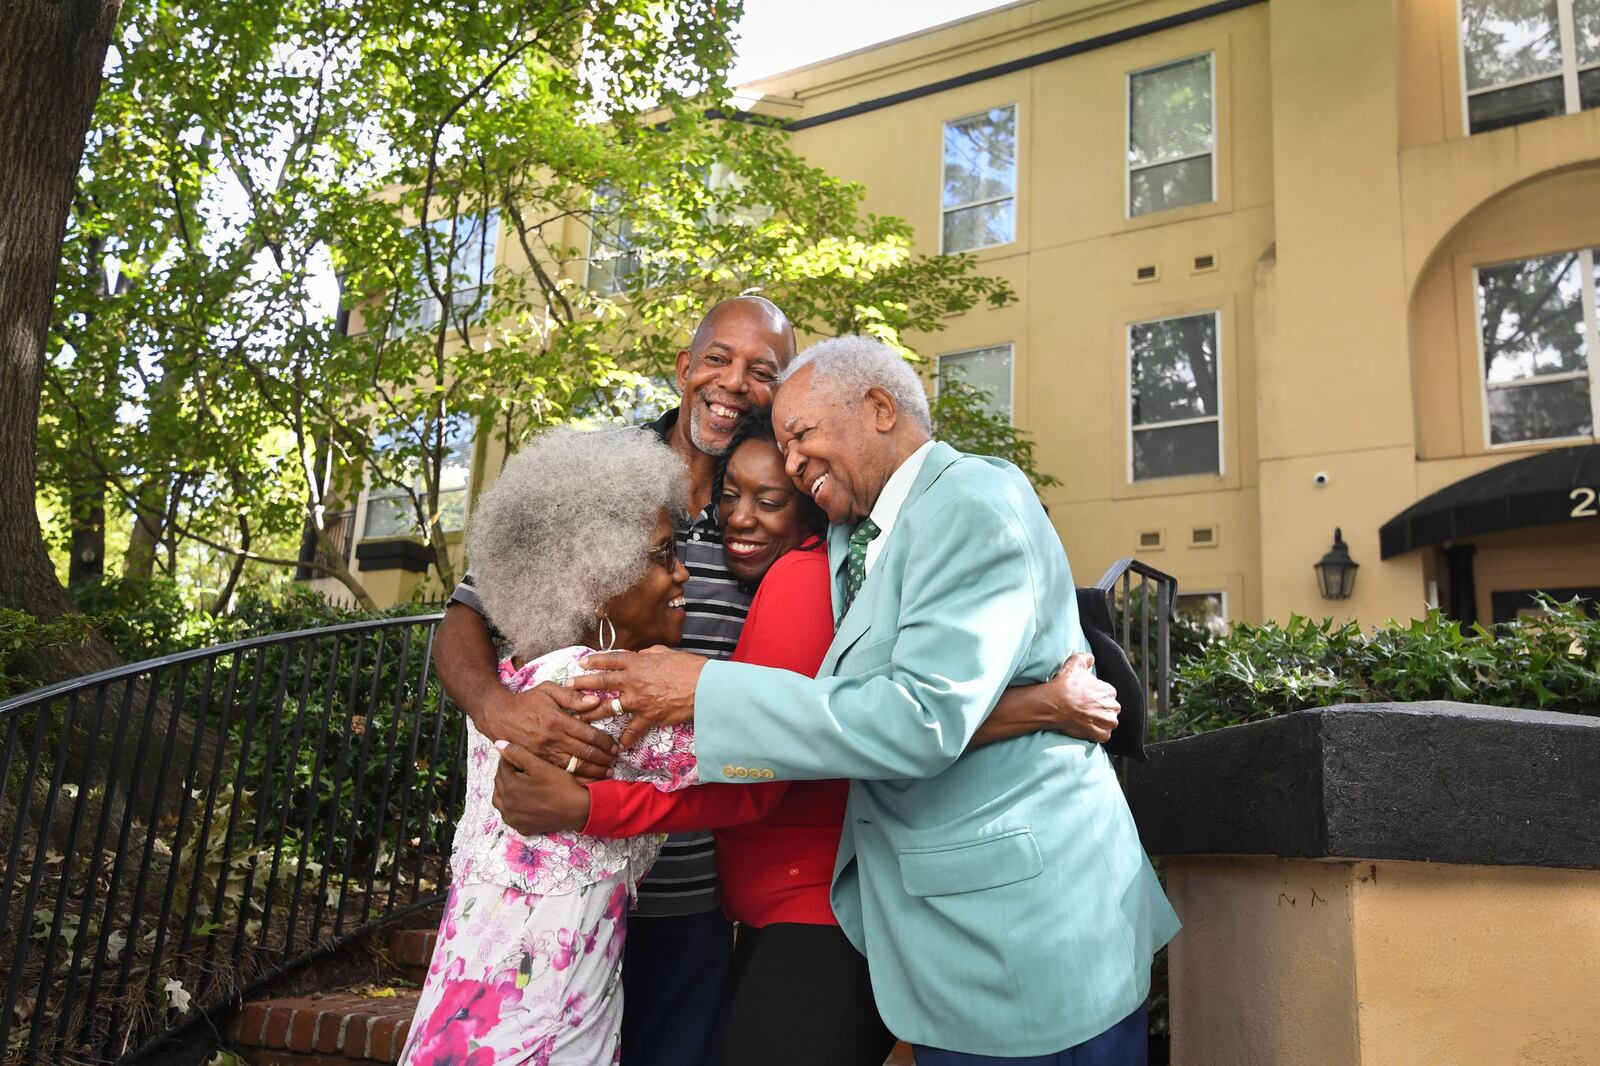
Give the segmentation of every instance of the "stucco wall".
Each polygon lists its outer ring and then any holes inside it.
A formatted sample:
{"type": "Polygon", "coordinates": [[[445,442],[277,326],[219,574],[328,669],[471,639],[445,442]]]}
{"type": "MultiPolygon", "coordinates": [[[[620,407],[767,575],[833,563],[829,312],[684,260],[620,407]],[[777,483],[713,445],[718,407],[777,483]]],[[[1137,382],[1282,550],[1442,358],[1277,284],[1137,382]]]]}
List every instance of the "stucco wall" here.
{"type": "Polygon", "coordinates": [[[1363,1066],[1423,1066],[1427,1064],[1492,1063],[1561,1066],[1600,1062],[1600,872],[1395,862],[1356,865],[1354,939],[1363,1066]]]}
{"type": "MultiPolygon", "coordinates": [[[[1382,621],[1423,611],[1434,566],[1429,551],[1380,560],[1377,527],[1428,492],[1510,457],[1483,447],[1474,310],[1464,281],[1475,257],[1535,254],[1553,239],[1575,247],[1599,221],[1592,181],[1523,188],[1526,182],[1600,157],[1600,111],[1556,118],[1469,138],[1463,134],[1457,0],[1346,0],[1340,3],[1265,3],[802,131],[794,143],[809,159],[866,185],[869,208],[910,218],[926,251],[937,251],[942,122],[1007,102],[1018,104],[1018,241],[977,254],[983,269],[1007,277],[1022,298],[1013,308],[969,311],[940,334],[912,340],[925,355],[1011,341],[1015,346],[1016,422],[1035,435],[1040,465],[1064,481],[1045,498],[1081,579],[1130,552],[1178,575],[1187,590],[1224,589],[1234,619],[1284,618],[1291,612],[1382,621]],[[1127,471],[1126,323],[1146,317],[1214,308],[1222,314],[1223,474],[1130,484],[1127,471]],[[1127,72],[1208,50],[1216,55],[1217,202],[1132,220],[1123,217],[1125,83],[1127,72]],[[1338,526],[1362,569],[1351,601],[1320,600],[1311,570],[1338,526]],[[1185,268],[1201,251],[1217,254],[1219,269],[1200,275],[1185,268]],[[1215,548],[1189,547],[1189,530],[1215,525],[1215,548]],[[1162,532],[1160,551],[1138,551],[1140,534],[1162,532]],[[1159,280],[1136,284],[1133,269],[1157,264],[1159,280]]],[[[774,78],[753,87],[801,119],[1192,9],[1194,4],[1038,0],[774,78]]],[[[1568,556],[1553,555],[1547,585],[1571,576],[1568,556]]]]}
{"type": "Polygon", "coordinates": [[[1173,1063],[1245,1066],[1328,1066],[1359,1061],[1351,873],[1349,865],[1253,857],[1208,857],[1166,860],[1167,893],[1184,926],[1169,950],[1169,980],[1173,1063]]]}
{"type": "Polygon", "coordinates": [[[1572,1066],[1600,1060],[1600,872],[1417,863],[1286,860],[1267,857],[1205,857],[1166,860],[1168,893],[1185,926],[1169,956],[1174,1066],[1457,1066],[1461,1064],[1572,1066]]]}
{"type": "MultiPolygon", "coordinates": [[[[982,270],[1005,277],[1018,291],[1019,302],[999,310],[979,308],[950,321],[941,333],[908,339],[925,356],[1002,343],[1014,344],[1014,420],[1035,436],[1039,465],[1063,481],[1044,496],[1080,581],[1093,581],[1113,560],[1133,553],[1141,533],[1161,532],[1165,546],[1143,557],[1181,576],[1185,589],[1224,591],[1234,617],[1260,616],[1254,301],[1256,263],[1273,241],[1273,168],[1268,6],[1264,4],[799,132],[792,143],[807,159],[864,185],[867,209],[900,215],[915,223],[920,251],[938,252],[942,128],[946,121],[1006,103],[1018,106],[1018,225],[1016,242],[976,253],[982,270]],[[1152,317],[1210,310],[1220,313],[1223,473],[1130,484],[1128,474],[1127,324],[1152,317]],[[1127,72],[1209,51],[1216,56],[1217,201],[1135,219],[1125,217],[1125,113],[1127,72]],[[1211,544],[1191,547],[1192,529],[1215,528],[1211,544]],[[1199,255],[1213,255],[1217,268],[1197,274],[1192,262],[1199,255]],[[1134,272],[1141,266],[1156,266],[1158,279],[1139,283],[1134,272]]],[[[1114,6],[1042,0],[761,84],[757,90],[799,98],[808,116],[1187,10],[1190,4],[1150,3],[1114,6]]]]}

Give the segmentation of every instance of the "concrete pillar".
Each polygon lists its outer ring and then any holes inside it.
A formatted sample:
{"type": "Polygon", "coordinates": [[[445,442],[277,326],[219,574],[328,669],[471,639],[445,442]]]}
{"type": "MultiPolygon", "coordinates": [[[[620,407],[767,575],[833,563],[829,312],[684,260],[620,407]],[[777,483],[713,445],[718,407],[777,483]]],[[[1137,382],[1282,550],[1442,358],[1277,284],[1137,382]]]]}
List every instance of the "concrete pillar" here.
{"type": "Polygon", "coordinates": [[[1129,765],[1127,793],[1148,850],[1163,859],[1170,899],[1184,924],[1168,955],[1173,1066],[1414,1066],[1469,1064],[1566,1066],[1600,1061],[1600,718],[1433,703],[1337,707],[1295,714],[1152,746],[1148,763],[1129,765]]]}

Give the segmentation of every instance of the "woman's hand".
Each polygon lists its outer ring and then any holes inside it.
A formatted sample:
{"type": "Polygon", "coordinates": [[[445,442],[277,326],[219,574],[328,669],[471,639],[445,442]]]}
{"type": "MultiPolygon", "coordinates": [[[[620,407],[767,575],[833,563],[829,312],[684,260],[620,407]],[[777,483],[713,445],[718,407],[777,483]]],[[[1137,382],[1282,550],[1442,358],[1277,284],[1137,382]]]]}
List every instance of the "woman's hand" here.
{"type": "Polygon", "coordinates": [[[1107,742],[1116,728],[1121,709],[1114,686],[1098,678],[1091,672],[1094,662],[1093,655],[1078,653],[1070,656],[1060,672],[1041,688],[1049,696],[1054,714],[1053,730],[1074,738],[1099,743],[1107,742]]]}
{"type": "Polygon", "coordinates": [[[495,744],[500,750],[500,760],[497,768],[493,801],[507,825],[525,835],[535,835],[563,830],[580,831],[588,821],[590,806],[588,790],[570,774],[553,768],[548,762],[515,743],[500,741],[495,744]]]}
{"type": "Polygon", "coordinates": [[[1099,743],[1106,742],[1116,727],[1120,710],[1115,688],[1092,674],[1093,656],[1080,653],[1071,656],[1057,674],[1048,682],[1010,687],[1003,692],[996,706],[974,735],[971,746],[977,747],[1041,732],[1061,733],[1076,739],[1099,743]]]}

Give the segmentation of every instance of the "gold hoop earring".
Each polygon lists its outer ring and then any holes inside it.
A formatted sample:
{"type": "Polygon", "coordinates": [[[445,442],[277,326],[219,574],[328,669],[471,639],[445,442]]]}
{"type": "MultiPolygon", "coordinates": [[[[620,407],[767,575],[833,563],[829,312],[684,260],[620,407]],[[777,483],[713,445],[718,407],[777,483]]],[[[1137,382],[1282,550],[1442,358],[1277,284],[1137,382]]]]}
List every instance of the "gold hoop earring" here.
{"type": "Polygon", "coordinates": [[[599,635],[601,643],[601,651],[609,652],[615,649],[616,637],[616,631],[614,625],[605,614],[600,614],[599,619],[599,635]]]}

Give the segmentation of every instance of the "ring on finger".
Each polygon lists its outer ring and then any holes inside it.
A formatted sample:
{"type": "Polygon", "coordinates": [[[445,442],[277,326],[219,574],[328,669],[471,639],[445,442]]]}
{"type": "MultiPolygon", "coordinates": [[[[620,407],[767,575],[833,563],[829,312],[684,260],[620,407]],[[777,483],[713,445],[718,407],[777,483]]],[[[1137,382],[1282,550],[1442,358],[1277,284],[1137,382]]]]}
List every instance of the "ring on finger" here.
{"type": "Polygon", "coordinates": [[[579,757],[575,754],[573,754],[566,765],[564,770],[569,774],[574,773],[580,762],[579,757]]]}
{"type": "Polygon", "coordinates": [[[625,712],[619,696],[614,696],[609,700],[608,705],[611,712],[612,716],[622,716],[625,712]]]}

